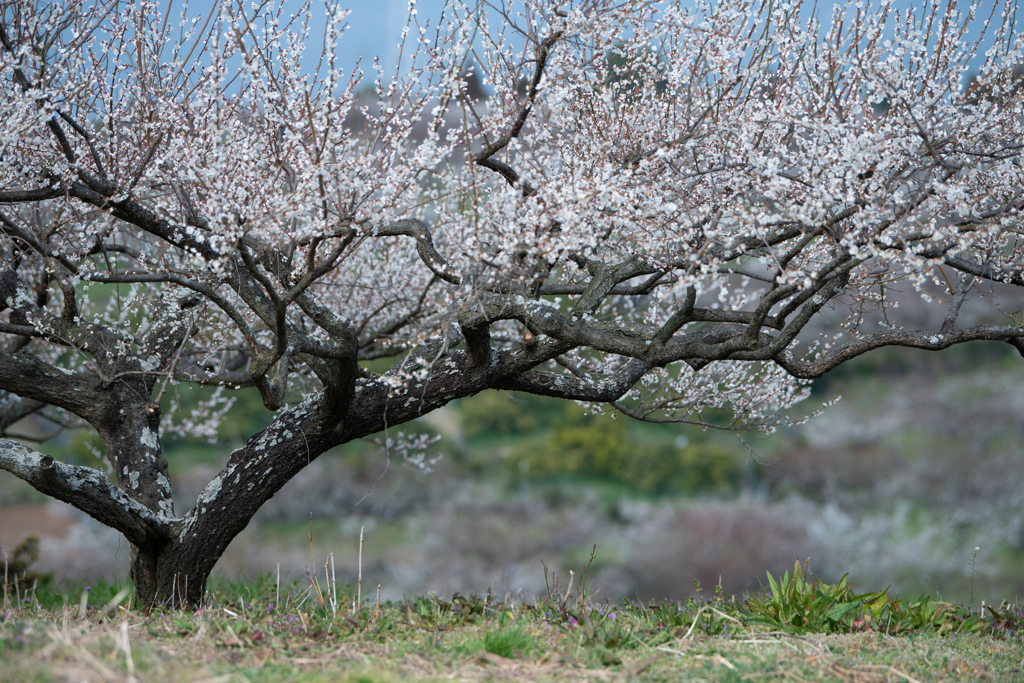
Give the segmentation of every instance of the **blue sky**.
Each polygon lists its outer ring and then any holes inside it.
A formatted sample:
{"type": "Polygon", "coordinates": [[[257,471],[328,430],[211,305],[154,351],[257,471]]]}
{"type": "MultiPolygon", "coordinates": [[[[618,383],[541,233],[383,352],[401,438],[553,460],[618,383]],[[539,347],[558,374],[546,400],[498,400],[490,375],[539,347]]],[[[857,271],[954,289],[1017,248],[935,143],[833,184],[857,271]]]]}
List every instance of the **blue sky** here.
{"type": "MultiPolygon", "coordinates": [[[[374,57],[379,57],[386,73],[393,73],[399,53],[398,48],[402,30],[408,18],[409,0],[340,0],[339,6],[352,12],[347,21],[349,27],[339,45],[338,55],[345,70],[349,71],[361,56],[363,71],[368,71],[374,57]]],[[[446,4],[446,0],[418,0],[416,6],[420,22],[429,21],[431,27],[435,26],[446,4]]],[[[215,4],[217,0],[190,0],[188,7],[188,17],[205,16],[215,4]]],[[[297,12],[302,5],[302,0],[275,0],[275,4],[283,4],[287,13],[297,12]]],[[[325,15],[324,0],[311,0],[314,17],[319,17],[322,22],[325,15]]],[[[311,68],[316,64],[317,48],[322,31],[309,49],[308,60],[311,68]]],[[[182,8],[182,0],[171,0],[173,16],[178,16],[182,8]]]]}
{"type": "MultiPolygon", "coordinates": [[[[338,53],[342,67],[348,72],[361,56],[364,71],[368,71],[374,57],[379,57],[386,74],[392,74],[399,55],[398,44],[401,38],[401,32],[408,18],[409,0],[340,0],[340,6],[351,11],[347,22],[349,26],[339,46],[338,53]]],[[[446,5],[448,0],[419,0],[415,3],[420,23],[429,22],[431,27],[436,25],[446,5]]],[[[206,11],[213,6],[215,0],[191,0],[189,15],[206,11]]],[[[903,11],[912,4],[920,7],[925,0],[892,0],[891,7],[903,11]]],[[[829,2],[819,0],[816,4],[823,20],[827,21],[829,2]]],[[[996,0],[980,0],[979,5],[979,14],[986,14],[996,0]]],[[[1024,6],[1018,10],[1015,23],[1019,31],[1024,31],[1024,6]]],[[[313,0],[314,16],[324,17],[323,0],[313,0]]],[[[296,11],[301,5],[301,0],[277,0],[296,11]]],[[[311,68],[316,63],[317,49],[311,47],[308,59],[311,68]]],[[[816,3],[812,0],[800,0],[808,7],[816,3]]],[[[174,2],[174,13],[180,11],[180,2],[174,2]]],[[[959,4],[966,8],[970,0],[960,0],[959,4]]],[[[562,4],[567,6],[571,4],[571,0],[565,0],[562,4]]],[[[873,0],[870,5],[877,7],[878,0],[873,0]]],[[[942,0],[943,7],[947,0],[942,0]]]]}
{"type": "MultiPolygon", "coordinates": [[[[362,56],[367,67],[374,56],[379,56],[386,73],[391,73],[396,63],[401,32],[407,21],[409,4],[407,0],[342,0],[341,5],[352,12],[348,19],[349,28],[338,48],[342,62],[348,68],[362,56]]],[[[445,0],[419,0],[416,5],[419,21],[429,20],[431,26],[435,26],[446,4],[445,0]]]]}

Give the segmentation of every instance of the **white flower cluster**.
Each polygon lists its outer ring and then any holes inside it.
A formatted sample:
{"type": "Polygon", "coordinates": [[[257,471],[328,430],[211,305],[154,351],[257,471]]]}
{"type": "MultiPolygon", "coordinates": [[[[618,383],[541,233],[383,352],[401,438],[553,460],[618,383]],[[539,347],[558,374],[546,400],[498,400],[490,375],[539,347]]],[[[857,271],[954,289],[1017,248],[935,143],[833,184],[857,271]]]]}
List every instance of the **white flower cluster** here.
{"type": "Polygon", "coordinates": [[[389,433],[385,440],[385,449],[389,457],[399,457],[407,463],[424,473],[431,473],[434,465],[441,460],[443,454],[438,454],[432,457],[428,457],[427,452],[428,448],[439,441],[441,437],[437,435],[432,436],[427,434],[408,434],[404,432],[398,432],[393,434],[389,433]]]}
{"type": "MultiPolygon", "coordinates": [[[[65,345],[39,353],[77,371],[97,352],[88,340],[66,339],[67,318],[116,331],[118,341],[103,353],[144,358],[137,372],[163,372],[165,380],[244,385],[254,357],[277,350],[269,375],[299,391],[321,384],[345,328],[363,361],[399,356],[440,335],[474,311],[488,311],[491,351],[510,354],[522,349],[531,314],[512,297],[537,297],[578,326],[543,333],[569,349],[550,370],[611,379],[661,344],[681,349],[667,368],[655,367],[624,401],[637,414],[704,422],[707,411],[729,410],[739,425],[770,429],[777,413],[807,396],[807,384],[788,375],[783,358],[812,364],[836,347],[814,344],[818,312],[837,307],[847,341],[907,326],[895,292],[904,284],[944,310],[960,292],[981,293],[973,278],[1021,284],[1024,88],[1020,83],[1023,43],[1009,13],[985,18],[944,4],[898,13],[885,2],[840,3],[828,18],[796,2],[599,0],[563,10],[540,0],[488,9],[455,1],[435,26],[411,5],[402,41],[408,58],[394,75],[340,66],[333,50],[344,37],[346,12],[327,9],[321,68],[314,76],[303,70],[315,16],[309,5],[293,17],[277,4],[222,3],[208,23],[192,16],[166,22],[160,3],[142,0],[114,11],[108,2],[56,4],[12,24],[0,60],[0,190],[5,224],[0,249],[6,263],[22,258],[19,289],[5,315],[65,345]],[[180,345],[159,345],[156,312],[169,306],[196,311],[180,345]],[[746,328],[735,340],[700,343],[702,333],[718,323],[746,328]],[[641,273],[598,293],[597,281],[626,264],[641,273]],[[462,76],[472,66],[491,96],[475,100],[462,76]],[[979,50],[985,59],[971,88],[961,87],[963,72],[979,50]],[[657,332],[689,305],[694,313],[656,342],[657,332]],[[780,345],[762,358],[753,351],[780,345]]],[[[190,418],[175,419],[173,431],[211,438],[230,402],[219,393],[190,418]]],[[[395,396],[429,380],[433,359],[384,378],[395,396]]]]}

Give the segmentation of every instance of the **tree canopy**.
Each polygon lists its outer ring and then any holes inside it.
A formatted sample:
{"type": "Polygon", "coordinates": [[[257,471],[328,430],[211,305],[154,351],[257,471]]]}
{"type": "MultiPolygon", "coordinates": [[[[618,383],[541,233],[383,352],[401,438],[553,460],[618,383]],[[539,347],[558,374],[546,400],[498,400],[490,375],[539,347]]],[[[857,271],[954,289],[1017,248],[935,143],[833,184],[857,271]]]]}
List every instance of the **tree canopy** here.
{"type": "Polygon", "coordinates": [[[412,420],[457,399],[495,388],[589,402],[642,419],[770,430],[806,394],[809,380],[868,350],[895,345],[937,350],[973,340],[1002,340],[1024,354],[1020,287],[1024,286],[1024,93],[1013,78],[1024,48],[1009,0],[980,17],[951,3],[898,12],[885,3],[846,3],[825,14],[800,3],[609,0],[482,5],[451,2],[436,23],[411,11],[404,38],[409,55],[394,74],[348,69],[334,57],[346,13],[329,5],[322,42],[311,5],[293,16],[274,4],[225,1],[208,15],[178,16],[151,0],[8,0],[0,4],[0,435],[29,415],[98,434],[110,473],[62,461],[11,438],[0,438],[0,467],[122,532],[132,545],[132,574],[140,601],[198,602],[216,559],[264,503],[311,460],[334,447],[412,420]],[[275,420],[235,452],[189,510],[176,512],[160,440],[171,434],[213,436],[235,389],[257,391],[275,420]],[[178,406],[176,386],[218,387],[198,411],[178,406]],[[916,290],[929,317],[898,307],[900,297],[916,290]],[[969,61],[985,53],[971,93],[961,86],[969,61]],[[467,92],[466,72],[472,63],[486,91],[467,92]]]}

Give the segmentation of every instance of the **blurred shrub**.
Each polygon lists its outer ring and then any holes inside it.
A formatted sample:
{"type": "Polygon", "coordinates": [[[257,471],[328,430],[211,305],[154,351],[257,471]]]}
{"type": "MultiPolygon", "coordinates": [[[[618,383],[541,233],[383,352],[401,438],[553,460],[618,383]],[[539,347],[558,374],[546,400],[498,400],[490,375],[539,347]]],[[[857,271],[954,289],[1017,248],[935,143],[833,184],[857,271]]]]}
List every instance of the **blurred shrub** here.
{"type": "Polygon", "coordinates": [[[509,462],[522,478],[532,480],[572,477],[614,482],[643,493],[656,494],[674,492],[697,493],[730,493],[738,490],[743,474],[743,463],[732,453],[724,449],[710,446],[700,441],[682,447],[639,442],[631,437],[626,420],[614,418],[610,415],[587,415],[577,404],[565,404],[563,422],[556,427],[547,441],[541,444],[522,444],[513,451],[509,462]]]}
{"type": "Polygon", "coordinates": [[[684,478],[683,489],[689,492],[734,492],[739,488],[743,475],[743,462],[732,451],[719,447],[713,447],[702,444],[692,444],[678,450],[676,458],[678,467],[684,478]]]}
{"type": "Polygon", "coordinates": [[[104,446],[98,435],[87,430],[79,429],[71,432],[67,443],[63,449],[64,458],[58,458],[75,464],[93,468],[106,473],[110,476],[110,466],[104,455],[105,451],[104,446]]]}
{"type": "MultiPolygon", "coordinates": [[[[10,582],[11,588],[15,582],[19,585],[19,590],[28,590],[34,583],[38,586],[47,587],[52,582],[53,576],[52,572],[46,573],[37,571],[31,568],[39,560],[40,541],[37,535],[29,535],[18,545],[14,549],[11,557],[5,557],[5,572],[4,581],[10,582]]],[[[8,587],[5,586],[5,594],[8,587]]]]}
{"type": "Polygon", "coordinates": [[[468,437],[487,435],[505,435],[525,433],[537,428],[539,422],[526,403],[513,397],[506,392],[486,391],[460,403],[460,419],[463,430],[468,437]]]}

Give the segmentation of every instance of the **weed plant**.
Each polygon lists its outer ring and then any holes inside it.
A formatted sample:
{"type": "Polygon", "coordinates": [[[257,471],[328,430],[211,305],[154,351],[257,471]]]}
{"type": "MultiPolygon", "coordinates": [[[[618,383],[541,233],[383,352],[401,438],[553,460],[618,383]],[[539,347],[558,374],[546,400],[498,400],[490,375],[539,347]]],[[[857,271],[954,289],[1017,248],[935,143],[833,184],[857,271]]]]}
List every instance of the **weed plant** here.
{"type": "Polygon", "coordinates": [[[793,634],[814,633],[846,633],[871,630],[890,635],[901,635],[926,632],[943,633],[977,633],[991,626],[968,606],[956,605],[924,595],[911,602],[889,597],[888,589],[876,592],[855,593],[846,574],[836,584],[826,584],[819,579],[812,581],[808,575],[808,561],[803,566],[796,560],[792,574],[787,572],[779,579],[767,574],[768,587],[745,601],[749,623],[763,625],[771,629],[793,634]]]}

